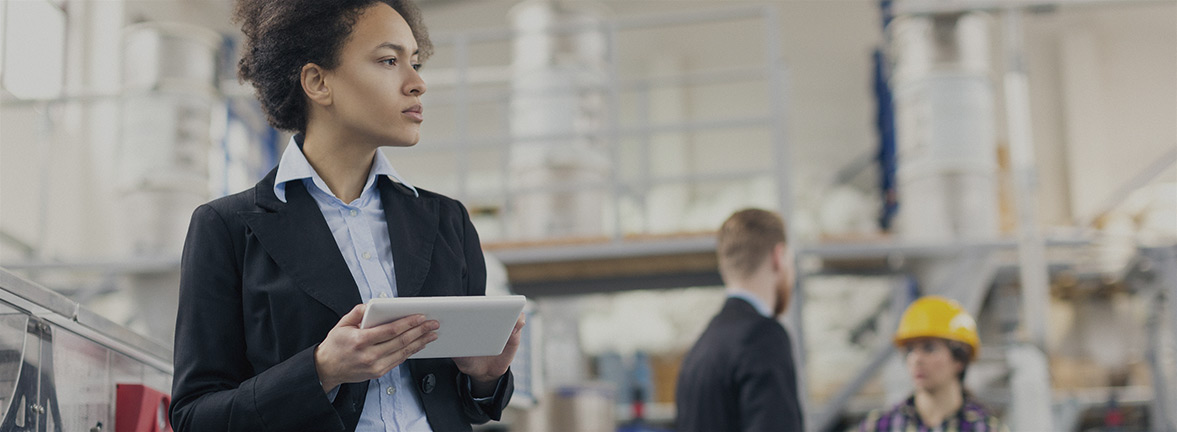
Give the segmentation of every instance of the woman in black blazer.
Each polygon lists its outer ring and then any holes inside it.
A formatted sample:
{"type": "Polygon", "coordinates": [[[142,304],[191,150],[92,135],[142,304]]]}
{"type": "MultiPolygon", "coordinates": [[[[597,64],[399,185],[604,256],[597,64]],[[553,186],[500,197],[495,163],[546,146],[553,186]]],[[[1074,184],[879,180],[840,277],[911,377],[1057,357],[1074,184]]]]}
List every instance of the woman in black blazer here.
{"type": "Polygon", "coordinates": [[[417,71],[431,47],[416,8],[405,0],[243,0],[234,12],[246,36],[238,74],[253,84],[272,126],[297,132],[278,167],[252,189],[204,204],[193,213],[182,261],[171,422],[177,431],[350,431],[385,422],[378,430],[470,430],[472,424],[499,418],[514,389],[509,366],[519,343],[522,316],[500,356],[453,359],[405,360],[435,338],[438,323],[414,316],[369,329],[359,329],[363,298],[375,295],[377,286],[391,287],[396,296],[484,295],[486,274],[479,239],[464,207],[455,200],[401,182],[377,150],[383,146],[406,147],[416,144],[423,115],[420,99],[426,88],[417,71]],[[365,230],[333,212],[338,208],[373,212],[365,230]],[[361,254],[349,238],[372,232],[381,251],[361,254]],[[374,281],[371,269],[384,269],[390,277],[374,281]]]}

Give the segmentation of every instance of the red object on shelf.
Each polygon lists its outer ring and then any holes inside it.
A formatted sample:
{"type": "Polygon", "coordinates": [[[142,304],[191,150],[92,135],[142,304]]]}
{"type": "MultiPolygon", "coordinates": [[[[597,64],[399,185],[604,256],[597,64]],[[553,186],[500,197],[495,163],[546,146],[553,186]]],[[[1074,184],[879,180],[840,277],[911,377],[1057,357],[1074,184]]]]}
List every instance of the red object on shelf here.
{"type": "Polygon", "coordinates": [[[170,395],[140,384],[117,384],[116,403],[115,432],[173,432],[168,417],[168,408],[170,404],[170,395]]]}

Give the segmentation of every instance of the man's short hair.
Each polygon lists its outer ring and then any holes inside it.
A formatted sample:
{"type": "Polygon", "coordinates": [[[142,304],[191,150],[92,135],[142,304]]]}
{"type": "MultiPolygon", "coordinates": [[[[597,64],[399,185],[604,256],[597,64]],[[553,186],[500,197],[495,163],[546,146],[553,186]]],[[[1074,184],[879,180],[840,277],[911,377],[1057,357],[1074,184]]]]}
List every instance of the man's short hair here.
{"type": "Polygon", "coordinates": [[[720,272],[725,279],[732,278],[742,279],[750,276],[757,271],[778,244],[786,243],[785,223],[777,213],[760,209],[745,209],[735,213],[724,222],[719,231],[717,252],[720,272]]]}

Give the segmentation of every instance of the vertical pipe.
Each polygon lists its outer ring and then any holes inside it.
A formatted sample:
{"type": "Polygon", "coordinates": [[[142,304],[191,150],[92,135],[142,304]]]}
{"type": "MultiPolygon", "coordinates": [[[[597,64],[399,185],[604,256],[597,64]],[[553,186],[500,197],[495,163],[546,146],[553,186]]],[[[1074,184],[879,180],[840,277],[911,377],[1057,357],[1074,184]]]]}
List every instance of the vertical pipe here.
{"type": "Polygon", "coordinates": [[[610,21],[606,28],[605,34],[607,50],[606,57],[608,72],[609,94],[608,124],[607,128],[610,162],[610,190],[612,197],[612,214],[614,226],[612,237],[613,241],[620,242],[624,236],[621,216],[622,188],[620,178],[620,121],[618,109],[621,105],[620,98],[618,65],[619,61],[618,48],[618,27],[615,21],[610,21]]]}
{"type": "MultiPolygon", "coordinates": [[[[651,157],[651,133],[647,130],[640,135],[640,157],[635,189],[640,199],[644,223],[642,228],[646,232],[654,232],[654,220],[651,216],[652,212],[650,205],[652,186],[650,180],[650,173],[653,167],[651,157]]],[[[638,99],[638,124],[645,125],[650,125],[651,119],[651,86],[647,83],[641,87],[638,99]]]]}
{"type": "Polygon", "coordinates": [[[1163,326],[1166,293],[1159,289],[1150,305],[1146,321],[1146,332],[1147,344],[1145,355],[1153,380],[1153,398],[1150,404],[1150,432],[1169,432],[1169,419],[1173,414],[1166,411],[1168,395],[1167,386],[1167,377],[1165,373],[1162,357],[1163,337],[1161,333],[1163,326]]]}
{"type": "Polygon", "coordinates": [[[1024,430],[1053,430],[1051,413],[1049,370],[1045,355],[1047,327],[1046,318],[1049,306],[1049,290],[1044,241],[1038,228],[1035,209],[1036,171],[1031,133],[1031,124],[1027,76],[1022,44],[1022,11],[1015,8],[1005,10],[1003,40],[1006,57],[1004,80],[1006,115],[1018,218],[1018,249],[1023,301],[1022,320],[1028,345],[1016,353],[1011,353],[1011,363],[1016,366],[1014,375],[1023,391],[1016,391],[1015,404],[1012,428],[1024,430]]]}
{"type": "Polygon", "coordinates": [[[1023,323],[1028,341],[1041,349],[1045,348],[1047,330],[1045,318],[1049,303],[1049,284],[1045,258],[1045,246],[1037,221],[1035,203],[1037,184],[1034,150],[1032,141],[1028,83],[1022,48],[1021,10],[1011,9],[1005,12],[1005,33],[1006,69],[1004,79],[1006,112],[1018,218],[1018,250],[1020,261],[1020,276],[1023,294],[1023,323]]]}
{"type": "Polygon", "coordinates": [[[455,55],[455,68],[457,75],[455,94],[456,119],[457,157],[457,200],[464,202],[468,197],[469,146],[469,116],[470,108],[468,74],[468,54],[469,40],[467,34],[461,34],[456,37],[454,45],[455,55]]]}
{"type": "MultiPolygon", "coordinates": [[[[765,69],[768,85],[772,123],[771,139],[773,143],[778,200],[778,209],[782,218],[786,220],[786,235],[791,248],[798,249],[795,225],[792,220],[792,198],[790,154],[785,126],[787,122],[786,75],[782,52],[779,17],[779,9],[772,6],[766,6],[761,9],[763,21],[763,36],[765,40],[765,69]]],[[[803,413],[807,412],[809,403],[805,363],[806,357],[801,303],[804,301],[803,288],[800,283],[795,283],[793,289],[793,299],[788,307],[786,322],[791,331],[792,349],[795,369],[803,372],[796,374],[798,400],[803,413]]],[[[794,267],[794,272],[801,272],[801,263],[797,257],[794,267]]],[[[811,422],[808,427],[812,430],[815,425],[811,422]]]]}
{"type": "MultiPolygon", "coordinates": [[[[806,366],[807,356],[801,316],[806,297],[804,291],[804,282],[809,276],[803,266],[804,254],[796,253],[794,257],[794,270],[797,275],[793,287],[791,300],[787,310],[787,315],[790,322],[793,353],[795,370],[802,372],[796,374],[797,396],[803,417],[812,419],[814,416],[809,407],[810,403],[808,391],[808,384],[807,375],[803,372],[809,369],[806,366]]],[[[820,432],[819,426],[815,421],[811,420],[805,423],[806,432],[820,432]]],[[[796,244],[789,247],[796,249],[796,244]]]]}
{"type": "MultiPolygon", "coordinates": [[[[502,205],[499,211],[498,220],[501,234],[500,239],[509,239],[514,238],[514,227],[508,222],[512,219],[514,194],[512,186],[510,163],[511,159],[511,140],[503,140],[492,144],[499,147],[500,155],[499,163],[500,177],[500,186],[498,190],[502,192],[502,205]]],[[[501,101],[503,107],[501,121],[502,130],[508,133],[511,129],[510,120],[510,112],[511,98],[509,96],[501,101]]]]}
{"type": "MultiPolygon", "coordinates": [[[[1171,336],[1177,339],[1177,245],[1172,245],[1155,249],[1154,262],[1158,274],[1157,281],[1160,287],[1168,287],[1168,292],[1159,289],[1158,294],[1167,300],[1163,306],[1167,309],[1170,322],[1173,326],[1171,336]]],[[[1161,397],[1157,418],[1153,423],[1164,423],[1160,430],[1177,432],[1177,386],[1169,385],[1177,381],[1177,368],[1172,368],[1160,377],[1154,376],[1154,382],[1161,397]]],[[[1157,316],[1158,321],[1156,326],[1157,336],[1156,342],[1153,346],[1158,363],[1158,371],[1163,370],[1163,332],[1165,313],[1157,316]]],[[[1174,341],[1174,346],[1177,346],[1177,340],[1174,341]]]]}
{"type": "Polygon", "coordinates": [[[50,201],[53,196],[51,183],[53,178],[53,157],[56,153],[56,139],[52,136],[53,122],[51,116],[51,104],[47,102],[37,102],[37,111],[41,113],[41,117],[38,122],[37,137],[41,140],[41,144],[37,146],[40,150],[39,157],[39,165],[42,167],[38,181],[39,194],[38,221],[36,238],[33,244],[33,252],[38,259],[48,259],[50,254],[49,241],[49,225],[52,220],[50,213],[50,201]]]}
{"type": "MultiPolygon", "coordinates": [[[[1167,307],[1169,319],[1173,327],[1171,335],[1174,339],[1174,346],[1177,346],[1177,246],[1169,246],[1167,255],[1168,259],[1164,265],[1166,266],[1166,282],[1169,288],[1167,307]]],[[[1177,431],[1177,391],[1174,391],[1170,396],[1167,413],[1168,413],[1171,428],[1177,431]]],[[[1177,382],[1177,368],[1173,369],[1174,376],[1170,378],[1173,382],[1177,382]]],[[[1177,386],[1175,385],[1169,389],[1172,389],[1177,386]]]]}
{"type": "MultiPolygon", "coordinates": [[[[790,151],[787,141],[786,82],[786,73],[784,63],[781,57],[782,50],[778,9],[767,5],[762,11],[764,19],[765,59],[766,76],[769,80],[770,103],[771,115],[774,120],[772,124],[772,138],[776,168],[776,178],[778,190],[779,210],[782,216],[787,219],[792,216],[792,201],[790,151]]],[[[792,234],[791,223],[787,230],[792,234]]],[[[790,234],[789,239],[795,238],[790,234]]]]}

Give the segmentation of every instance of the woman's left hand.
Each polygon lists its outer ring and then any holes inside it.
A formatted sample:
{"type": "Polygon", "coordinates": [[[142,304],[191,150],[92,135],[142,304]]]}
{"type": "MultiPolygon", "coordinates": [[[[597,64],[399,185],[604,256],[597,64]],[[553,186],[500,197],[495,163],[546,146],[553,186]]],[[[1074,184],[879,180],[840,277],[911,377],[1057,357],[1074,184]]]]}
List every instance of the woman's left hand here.
{"type": "Polygon", "coordinates": [[[461,372],[471,377],[472,393],[474,397],[487,397],[492,395],[499,378],[506,373],[517,351],[521,341],[521,331],[525,324],[525,316],[521,313],[518,317],[512,332],[502,352],[497,356],[465,357],[452,358],[461,372]]]}

